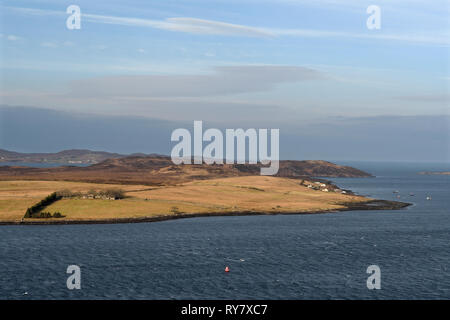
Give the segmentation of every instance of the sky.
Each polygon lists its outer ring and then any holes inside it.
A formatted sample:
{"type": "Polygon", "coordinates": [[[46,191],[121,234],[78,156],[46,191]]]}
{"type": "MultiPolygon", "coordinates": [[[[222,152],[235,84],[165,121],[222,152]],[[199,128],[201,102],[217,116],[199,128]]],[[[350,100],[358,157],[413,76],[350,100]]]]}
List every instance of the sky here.
{"type": "MultiPolygon", "coordinates": [[[[24,106],[68,112],[189,123],[202,119],[209,127],[275,127],[286,133],[290,141],[305,141],[305,129],[324,128],[318,134],[336,135],[336,131],[326,131],[330,126],[348,134],[341,139],[353,137],[364,123],[378,124],[381,131],[387,123],[397,124],[396,134],[410,137],[415,126],[431,129],[419,131],[424,139],[441,141],[429,155],[430,160],[449,160],[448,154],[437,149],[448,148],[449,126],[438,126],[441,131],[435,131],[429,117],[447,119],[450,115],[450,55],[449,0],[359,0],[258,0],[96,1],[54,0],[32,1],[0,1],[0,104],[6,106],[24,106]],[[78,5],[81,10],[81,30],[69,30],[66,26],[68,5],[78,5]],[[366,24],[369,15],[366,10],[372,4],[381,8],[381,28],[368,30],[366,24]]],[[[404,157],[417,158],[424,152],[419,149],[404,157]]],[[[336,149],[326,157],[346,158],[336,149]]],[[[367,153],[364,149],[353,157],[363,159],[367,153]]],[[[380,157],[400,159],[402,155],[392,156],[387,152],[380,157]]],[[[322,148],[334,149],[335,145],[321,144],[322,148]]]]}

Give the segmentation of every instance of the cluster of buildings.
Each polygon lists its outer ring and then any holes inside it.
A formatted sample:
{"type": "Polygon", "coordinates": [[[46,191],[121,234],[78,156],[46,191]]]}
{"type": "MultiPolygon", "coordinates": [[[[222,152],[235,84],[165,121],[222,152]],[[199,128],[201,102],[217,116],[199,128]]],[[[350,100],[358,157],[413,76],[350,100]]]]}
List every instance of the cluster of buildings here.
{"type": "Polygon", "coordinates": [[[323,192],[330,192],[332,191],[337,193],[346,194],[346,191],[342,190],[338,188],[332,188],[326,184],[321,182],[313,182],[312,184],[308,184],[307,187],[315,190],[319,190],[323,192]]]}

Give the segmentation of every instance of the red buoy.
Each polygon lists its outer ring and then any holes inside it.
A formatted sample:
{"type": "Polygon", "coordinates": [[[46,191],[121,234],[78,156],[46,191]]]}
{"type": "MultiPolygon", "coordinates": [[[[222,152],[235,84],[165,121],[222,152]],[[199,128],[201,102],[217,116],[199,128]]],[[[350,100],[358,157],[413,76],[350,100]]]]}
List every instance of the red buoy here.
{"type": "Polygon", "coordinates": [[[225,272],[229,272],[229,270],[230,270],[228,266],[226,266],[225,271],[225,272]]]}

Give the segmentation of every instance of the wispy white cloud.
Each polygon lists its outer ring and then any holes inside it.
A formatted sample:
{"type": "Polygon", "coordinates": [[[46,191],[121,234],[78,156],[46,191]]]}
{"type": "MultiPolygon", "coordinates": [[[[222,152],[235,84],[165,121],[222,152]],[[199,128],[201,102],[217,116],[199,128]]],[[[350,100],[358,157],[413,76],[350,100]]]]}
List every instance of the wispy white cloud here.
{"type": "Polygon", "coordinates": [[[13,35],[7,35],[6,38],[7,40],[12,41],[16,41],[21,39],[23,38],[13,35]]]}
{"type": "MultiPolygon", "coordinates": [[[[162,20],[136,18],[132,17],[122,17],[106,15],[91,14],[82,12],[82,19],[89,22],[137,27],[144,27],[176,32],[182,32],[201,35],[217,35],[272,38],[275,37],[298,37],[358,39],[366,39],[392,41],[398,41],[419,44],[442,45],[446,46],[450,45],[450,38],[449,34],[440,34],[436,32],[433,34],[398,34],[374,32],[362,33],[358,33],[347,31],[337,31],[306,29],[286,29],[270,27],[259,27],[228,23],[219,21],[194,18],[190,17],[183,17],[169,18],[162,20]]],[[[29,8],[9,7],[4,7],[24,14],[41,15],[66,15],[64,11],[45,10],[29,8]]]]}
{"type": "Polygon", "coordinates": [[[262,28],[233,24],[210,20],[191,18],[169,18],[165,20],[172,24],[171,28],[174,28],[173,31],[178,31],[195,33],[206,34],[237,35],[244,36],[267,37],[271,37],[276,35],[269,30],[266,30],[262,28]]]}
{"type": "Polygon", "coordinates": [[[336,31],[310,30],[306,29],[269,29],[278,36],[306,37],[325,38],[338,38],[361,39],[371,39],[380,40],[399,41],[420,44],[427,44],[442,45],[446,46],[450,45],[450,36],[446,35],[442,35],[434,34],[436,35],[416,34],[397,34],[363,33],[342,32],[336,31]]]}
{"type": "Polygon", "coordinates": [[[46,48],[50,48],[67,47],[71,47],[75,45],[73,42],[69,41],[60,42],[54,41],[45,41],[40,43],[41,46],[46,48]]]}
{"type": "Polygon", "coordinates": [[[168,18],[164,20],[158,20],[124,17],[108,16],[92,14],[82,14],[82,17],[91,22],[120,25],[139,27],[147,27],[170,31],[206,35],[222,35],[237,36],[260,37],[271,37],[276,35],[269,31],[260,28],[209,20],[193,18],[168,18]]]}
{"type": "Polygon", "coordinates": [[[42,42],[41,45],[42,47],[53,48],[57,48],[58,46],[59,45],[53,42],[42,42]]]}
{"type": "Polygon", "coordinates": [[[214,57],[216,56],[215,52],[210,51],[206,51],[208,52],[205,52],[204,56],[207,57],[214,57]]]}

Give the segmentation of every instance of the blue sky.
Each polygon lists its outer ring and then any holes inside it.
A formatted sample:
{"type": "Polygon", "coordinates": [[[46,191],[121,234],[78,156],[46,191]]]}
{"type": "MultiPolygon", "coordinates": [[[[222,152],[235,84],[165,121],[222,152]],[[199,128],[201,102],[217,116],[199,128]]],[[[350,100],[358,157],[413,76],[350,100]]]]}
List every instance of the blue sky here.
{"type": "Polygon", "coordinates": [[[450,0],[372,0],[368,1],[334,0],[258,0],[94,1],[55,0],[33,1],[1,1],[0,39],[1,105],[41,107],[65,111],[96,113],[102,115],[126,115],[176,121],[206,120],[212,124],[238,126],[244,123],[255,127],[274,125],[289,128],[299,123],[323,122],[346,118],[389,116],[436,116],[449,114],[449,49],[450,41],[449,16],[450,0]],[[81,8],[81,30],[66,29],[66,8],[73,3],[81,8]],[[381,9],[381,30],[367,30],[368,5],[378,5],[381,9]]]}
{"type": "MultiPolygon", "coordinates": [[[[95,80],[126,75],[192,75],[195,82],[195,75],[214,74],[216,66],[245,66],[252,65],[305,67],[321,73],[321,79],[284,81],[242,92],[219,95],[213,100],[240,106],[241,103],[271,105],[294,111],[301,117],[330,115],[355,116],[388,114],[392,113],[410,115],[442,113],[448,100],[449,77],[448,70],[449,61],[448,48],[450,43],[448,19],[449,1],[347,1],[320,0],[316,1],[252,1],[197,1],[16,1],[2,1],[1,44],[2,95],[6,104],[19,104],[65,108],[71,108],[81,103],[87,110],[117,114],[129,112],[154,117],[171,118],[169,113],[165,115],[142,106],[157,97],[149,96],[133,103],[124,96],[118,97],[112,93],[101,101],[82,97],[83,91],[72,94],[74,82],[90,79],[89,86],[93,85],[95,80]],[[80,30],[68,30],[65,25],[67,15],[64,10],[71,4],[79,5],[82,13],[80,30]],[[382,10],[380,31],[366,29],[367,6],[376,3],[382,10]],[[116,105],[117,99],[129,107],[124,110],[116,105]]],[[[200,103],[209,104],[211,99],[198,97],[200,103]]],[[[157,98],[165,101],[173,98],[168,94],[157,98]]],[[[205,93],[210,89],[204,86],[205,93]]]]}

